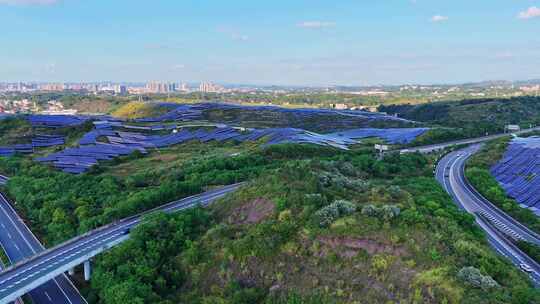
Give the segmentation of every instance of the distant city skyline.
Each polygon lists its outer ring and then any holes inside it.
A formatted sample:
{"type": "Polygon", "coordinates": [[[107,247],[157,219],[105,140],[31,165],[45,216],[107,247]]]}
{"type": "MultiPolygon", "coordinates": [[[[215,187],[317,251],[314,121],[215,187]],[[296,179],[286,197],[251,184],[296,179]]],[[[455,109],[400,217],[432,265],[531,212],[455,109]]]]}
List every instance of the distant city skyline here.
{"type": "Polygon", "coordinates": [[[0,82],[34,81],[41,82],[98,82],[104,79],[114,82],[176,82],[269,85],[314,86],[346,85],[353,86],[377,85],[464,83],[495,80],[515,80],[540,79],[540,0],[482,0],[473,2],[462,0],[444,1],[412,0],[368,1],[344,0],[331,2],[322,0],[231,1],[187,0],[128,1],[32,0],[0,0],[0,25],[4,29],[0,51],[0,82]]]}

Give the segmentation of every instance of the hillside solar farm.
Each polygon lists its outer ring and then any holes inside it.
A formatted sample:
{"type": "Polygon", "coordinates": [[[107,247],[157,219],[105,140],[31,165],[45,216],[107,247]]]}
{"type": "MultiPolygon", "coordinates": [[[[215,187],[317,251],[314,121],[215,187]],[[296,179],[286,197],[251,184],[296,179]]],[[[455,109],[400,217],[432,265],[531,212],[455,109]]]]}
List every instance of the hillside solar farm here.
{"type": "Polygon", "coordinates": [[[162,103],[155,106],[167,109],[167,113],[154,117],[141,118],[132,120],[120,119],[108,116],[29,115],[24,117],[31,125],[34,130],[46,130],[48,134],[35,134],[28,143],[0,147],[0,155],[29,154],[41,148],[65,145],[65,138],[59,134],[55,134],[55,130],[70,129],[91,121],[92,129],[83,134],[76,143],[56,152],[43,156],[35,157],[36,161],[50,165],[65,172],[77,174],[83,173],[100,162],[131,154],[136,151],[145,155],[154,149],[166,148],[191,141],[204,143],[212,141],[240,143],[261,141],[262,146],[287,143],[312,144],[346,150],[355,145],[360,144],[362,139],[376,137],[388,143],[397,145],[408,144],[426,132],[428,128],[379,128],[361,127],[383,122],[388,122],[410,126],[412,122],[378,113],[373,113],[362,111],[342,111],[330,109],[288,109],[276,107],[254,107],[216,103],[208,103],[184,105],[162,103]],[[330,123],[320,125],[327,130],[320,133],[296,127],[318,119],[330,123]],[[264,121],[271,127],[247,128],[241,119],[245,115],[264,121]],[[224,119],[217,121],[218,113],[224,119]]]}
{"type": "Polygon", "coordinates": [[[11,156],[17,153],[22,154],[28,154],[33,153],[36,149],[48,147],[60,146],[65,144],[65,136],[58,134],[41,134],[38,129],[44,128],[53,130],[59,128],[71,127],[79,125],[90,119],[89,117],[69,116],[29,115],[25,117],[25,118],[36,131],[28,140],[28,143],[21,143],[4,146],[0,146],[0,156],[11,156]]]}
{"type": "Polygon", "coordinates": [[[530,137],[526,138],[514,138],[510,144],[503,158],[496,165],[492,167],[491,172],[510,197],[514,198],[522,207],[531,209],[536,215],[540,216],[540,137],[530,137]]]}
{"type": "Polygon", "coordinates": [[[161,123],[169,121],[206,121],[214,123],[221,123],[233,126],[240,125],[253,128],[269,127],[280,128],[298,128],[322,133],[357,128],[380,127],[410,127],[416,125],[412,121],[384,114],[358,110],[311,109],[293,109],[274,106],[249,106],[221,103],[178,104],[160,103],[156,107],[167,109],[166,113],[162,115],[137,119],[138,122],[153,123],[161,123]]]}

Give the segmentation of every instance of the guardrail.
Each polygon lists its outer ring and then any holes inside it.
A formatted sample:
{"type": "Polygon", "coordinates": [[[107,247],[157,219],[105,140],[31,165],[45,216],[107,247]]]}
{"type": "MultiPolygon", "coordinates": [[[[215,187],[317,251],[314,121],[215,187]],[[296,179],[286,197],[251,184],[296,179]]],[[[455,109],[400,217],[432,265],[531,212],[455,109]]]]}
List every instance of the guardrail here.
{"type": "Polygon", "coordinates": [[[446,148],[446,147],[456,145],[456,146],[463,145],[468,145],[488,141],[506,136],[511,136],[513,133],[518,135],[540,130],[540,127],[533,128],[522,130],[517,132],[509,133],[502,133],[485,136],[473,138],[469,138],[461,139],[449,142],[429,145],[413,147],[408,147],[394,151],[398,151],[401,153],[409,153],[422,152],[422,150],[438,150],[446,148]]]}
{"type": "Polygon", "coordinates": [[[512,248],[511,249],[515,251],[526,261],[522,261],[522,262],[526,262],[530,265],[534,266],[537,270],[540,269],[540,264],[531,258],[518,247],[495,227],[491,222],[486,219],[481,215],[477,214],[477,218],[485,224],[500,238],[504,241],[505,241],[506,246],[507,245],[512,248]]]}
{"type": "MultiPolygon", "coordinates": [[[[207,193],[200,193],[202,194],[193,195],[152,209],[120,220],[95,229],[87,232],[72,239],[36,254],[17,263],[12,265],[0,273],[3,274],[9,273],[14,271],[20,266],[26,264],[32,260],[36,260],[51,253],[52,252],[75,243],[83,239],[107,229],[112,228],[128,221],[132,220],[139,219],[151,213],[163,210],[173,206],[185,200],[192,199],[207,193]]],[[[221,190],[230,189],[234,189],[239,187],[245,183],[239,183],[237,184],[230,185],[214,190],[216,192],[221,190]]]]}
{"type": "Polygon", "coordinates": [[[463,177],[465,186],[473,195],[490,209],[514,225],[518,227],[532,236],[536,239],[537,244],[540,244],[540,235],[513,218],[496,206],[490,201],[483,196],[480,192],[472,186],[467,177],[465,173],[465,162],[471,157],[469,156],[465,158],[463,165],[464,166],[460,166],[460,173],[463,177]]]}

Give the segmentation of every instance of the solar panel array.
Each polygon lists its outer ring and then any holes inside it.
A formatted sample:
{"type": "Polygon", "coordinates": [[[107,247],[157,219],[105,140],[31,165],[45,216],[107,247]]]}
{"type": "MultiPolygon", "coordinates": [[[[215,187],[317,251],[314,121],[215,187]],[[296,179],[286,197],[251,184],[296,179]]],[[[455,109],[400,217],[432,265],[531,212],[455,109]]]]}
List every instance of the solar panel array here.
{"type": "Polygon", "coordinates": [[[216,141],[223,142],[231,140],[237,142],[256,141],[264,138],[266,141],[265,145],[270,145],[284,143],[307,143],[333,147],[347,150],[350,145],[357,144],[359,138],[374,136],[382,136],[393,142],[406,142],[423,133],[427,129],[390,129],[387,135],[384,129],[352,130],[345,132],[329,134],[320,134],[296,128],[277,128],[241,130],[227,126],[212,128],[198,128],[189,130],[185,128],[179,131],[164,135],[150,135],[138,132],[120,131],[126,129],[124,125],[120,130],[116,130],[111,126],[105,128],[103,123],[96,123],[101,128],[92,130],[84,135],[79,142],[80,148],[70,148],[36,160],[41,162],[49,163],[66,172],[73,173],[83,173],[101,160],[108,160],[121,155],[126,155],[137,150],[146,153],[147,149],[168,147],[194,140],[202,142],[216,141]]]}
{"type": "Polygon", "coordinates": [[[49,115],[33,114],[26,117],[33,127],[59,128],[64,127],[77,126],[82,124],[91,118],[88,116],[66,115],[49,115]]]}
{"type": "Polygon", "coordinates": [[[169,109],[167,113],[157,117],[142,118],[135,120],[138,122],[154,122],[177,121],[188,121],[201,119],[203,115],[203,111],[210,108],[207,104],[180,105],[176,104],[161,103],[159,106],[169,109]]]}
{"type": "MultiPolygon", "coordinates": [[[[214,102],[216,103],[204,103],[183,105],[166,103],[161,103],[160,106],[170,109],[170,111],[160,116],[151,118],[143,118],[136,120],[139,122],[153,122],[176,121],[187,121],[204,119],[203,115],[205,111],[214,110],[240,110],[256,112],[269,112],[289,114],[296,120],[301,121],[318,116],[342,116],[338,121],[345,124],[351,120],[358,118],[364,119],[368,121],[381,121],[381,120],[410,122],[407,120],[391,116],[385,114],[359,110],[344,110],[326,109],[304,108],[292,109],[275,106],[250,106],[222,103],[214,102]]],[[[240,122],[232,120],[226,123],[240,122]]]]}
{"type": "Polygon", "coordinates": [[[31,144],[18,144],[12,146],[0,147],[0,157],[7,157],[15,155],[16,153],[27,154],[31,153],[33,152],[33,148],[31,144]]]}
{"type": "Polygon", "coordinates": [[[47,147],[62,145],[66,142],[64,136],[56,135],[37,135],[32,138],[32,145],[34,148],[47,147]]]}
{"type": "Polygon", "coordinates": [[[527,138],[515,138],[510,144],[502,159],[490,169],[492,174],[510,197],[514,198],[522,207],[531,209],[535,213],[540,216],[540,137],[531,137],[527,138]]]}
{"type": "Polygon", "coordinates": [[[332,135],[338,137],[345,137],[351,139],[359,139],[373,137],[377,137],[383,139],[389,143],[394,144],[406,144],[410,143],[423,134],[429,130],[428,128],[393,128],[383,129],[365,128],[360,129],[356,129],[333,133],[332,135]]]}
{"type": "MultiPolygon", "coordinates": [[[[90,146],[83,146],[75,148],[69,148],[57,153],[50,154],[49,156],[36,158],[36,161],[46,163],[50,163],[59,169],[68,173],[79,174],[85,172],[91,167],[97,164],[101,160],[109,160],[122,155],[128,155],[138,149],[120,145],[102,143],[98,143],[90,146]]],[[[144,154],[147,151],[141,150],[144,154]]]]}
{"type": "MultiPolygon", "coordinates": [[[[381,137],[391,143],[408,143],[428,129],[357,129],[327,134],[321,134],[291,127],[259,129],[232,128],[224,124],[217,124],[212,127],[184,127],[179,132],[176,125],[163,125],[155,123],[167,121],[184,121],[203,119],[205,111],[215,109],[221,110],[240,109],[248,111],[268,111],[278,113],[288,113],[300,121],[319,115],[342,115],[337,120],[346,125],[351,117],[359,117],[371,119],[398,119],[383,114],[360,111],[341,111],[329,109],[289,109],[272,106],[246,106],[218,103],[206,103],[189,105],[169,104],[165,103],[160,105],[170,111],[158,118],[148,118],[135,120],[145,125],[128,125],[119,120],[105,116],[40,115],[29,115],[25,116],[33,127],[60,128],[78,126],[91,119],[94,120],[94,129],[84,135],[79,141],[79,147],[71,148],[36,159],[37,161],[51,164],[57,168],[70,173],[82,173],[103,160],[108,160],[137,151],[144,153],[149,149],[167,147],[194,140],[202,142],[216,141],[220,142],[229,141],[244,142],[265,139],[267,145],[286,143],[306,143],[345,149],[354,144],[358,143],[358,139],[369,137],[381,137]],[[163,135],[163,131],[174,131],[163,135]],[[155,131],[160,131],[161,135],[155,135],[155,131]]],[[[52,135],[37,135],[32,140],[32,144],[7,147],[0,147],[0,156],[10,156],[16,153],[32,153],[35,148],[62,145],[66,142],[62,136],[52,135]]]]}
{"type": "Polygon", "coordinates": [[[31,144],[18,144],[7,146],[0,147],[0,157],[7,157],[15,155],[16,153],[23,154],[28,154],[33,153],[35,148],[39,148],[55,146],[64,144],[65,140],[63,136],[55,135],[35,135],[31,140],[31,144]]]}
{"type": "MultiPolygon", "coordinates": [[[[105,126],[105,128],[110,128],[113,126],[122,126],[119,120],[106,116],[86,116],[64,115],[49,115],[33,114],[31,115],[26,115],[23,117],[30,122],[33,128],[44,128],[53,129],[77,126],[82,124],[90,119],[103,119],[95,126],[98,128],[105,126]]],[[[0,155],[5,157],[12,156],[17,153],[26,154],[33,153],[35,148],[51,147],[65,144],[65,137],[60,135],[43,134],[39,134],[32,137],[30,144],[20,144],[9,146],[0,147],[0,155]]],[[[95,142],[92,138],[89,142],[93,143],[95,142]]],[[[8,117],[6,114],[0,117],[8,117]]]]}

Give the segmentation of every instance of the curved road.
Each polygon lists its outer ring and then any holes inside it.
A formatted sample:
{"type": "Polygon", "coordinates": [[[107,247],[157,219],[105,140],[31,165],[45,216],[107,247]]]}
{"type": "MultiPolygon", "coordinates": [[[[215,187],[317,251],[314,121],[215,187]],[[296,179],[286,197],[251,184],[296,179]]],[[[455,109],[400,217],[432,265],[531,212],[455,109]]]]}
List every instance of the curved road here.
{"type": "Polygon", "coordinates": [[[476,145],[464,149],[452,152],[443,157],[438,164],[436,170],[436,177],[439,182],[451,196],[460,208],[474,215],[479,226],[486,232],[490,244],[501,254],[507,257],[514,264],[519,267],[520,263],[525,263],[533,268],[534,272],[529,275],[536,285],[540,285],[540,265],[526,255],[508,239],[511,238],[518,240],[526,240],[538,244],[539,240],[538,235],[528,229],[497,208],[474,190],[468,183],[464,175],[464,168],[467,159],[479,150],[480,145],[476,145]]]}
{"type": "Polygon", "coordinates": [[[0,303],[7,303],[40,286],[52,278],[62,274],[69,269],[126,240],[129,236],[130,229],[140,224],[143,215],[154,211],[175,212],[201,205],[205,206],[218,199],[238,189],[242,184],[235,184],[176,201],[142,214],[125,219],[104,227],[97,229],[38,254],[11,267],[0,274],[0,303]]]}

